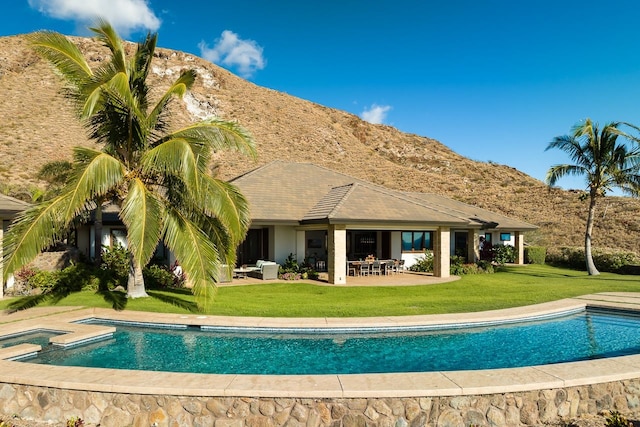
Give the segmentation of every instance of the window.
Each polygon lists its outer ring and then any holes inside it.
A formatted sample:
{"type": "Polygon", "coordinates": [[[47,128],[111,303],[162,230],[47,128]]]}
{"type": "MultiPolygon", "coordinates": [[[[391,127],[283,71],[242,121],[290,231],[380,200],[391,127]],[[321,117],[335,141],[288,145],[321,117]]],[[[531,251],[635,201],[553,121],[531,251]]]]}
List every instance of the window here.
{"type": "Polygon", "coordinates": [[[511,233],[501,233],[500,236],[500,240],[503,241],[510,241],[511,239],[511,233]]]}
{"type": "Polygon", "coordinates": [[[433,232],[429,231],[425,232],[422,231],[418,232],[402,232],[402,252],[421,252],[427,249],[433,249],[432,236],[433,232]]]}

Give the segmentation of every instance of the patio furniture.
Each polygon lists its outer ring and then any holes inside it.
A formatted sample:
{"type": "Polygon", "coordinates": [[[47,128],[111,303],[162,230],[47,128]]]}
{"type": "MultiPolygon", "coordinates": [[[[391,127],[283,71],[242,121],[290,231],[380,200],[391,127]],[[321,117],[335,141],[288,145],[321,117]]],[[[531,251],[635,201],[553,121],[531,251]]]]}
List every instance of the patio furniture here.
{"type": "Polygon", "coordinates": [[[359,275],[363,276],[371,274],[370,273],[370,265],[369,263],[365,261],[366,262],[362,262],[358,265],[360,266],[360,270],[359,275]]]}
{"type": "Polygon", "coordinates": [[[270,280],[279,278],[278,277],[279,266],[276,262],[260,260],[256,262],[256,266],[251,268],[247,273],[247,277],[258,278],[264,280],[270,280]]]}
{"type": "Polygon", "coordinates": [[[377,275],[381,275],[382,273],[382,266],[380,261],[379,260],[375,260],[371,265],[370,274],[372,275],[376,274],[377,275]]]}

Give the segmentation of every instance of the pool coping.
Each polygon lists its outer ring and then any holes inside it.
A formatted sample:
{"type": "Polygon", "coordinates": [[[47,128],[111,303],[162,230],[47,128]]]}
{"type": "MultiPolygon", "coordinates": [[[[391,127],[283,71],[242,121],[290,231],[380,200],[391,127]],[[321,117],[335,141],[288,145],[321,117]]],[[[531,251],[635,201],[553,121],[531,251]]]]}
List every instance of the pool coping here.
{"type": "MultiPolygon", "coordinates": [[[[578,386],[640,378],[640,355],[635,355],[585,361],[516,368],[469,371],[448,371],[417,373],[359,374],[335,375],[234,375],[178,373],[41,365],[7,360],[37,351],[40,347],[31,343],[0,349],[0,383],[7,383],[77,390],[134,394],[173,395],[185,396],[335,398],[464,396],[471,395],[517,392],[578,386]]],[[[391,317],[355,318],[262,318],[165,314],[143,312],[119,311],[93,308],[61,308],[40,316],[26,316],[2,323],[2,336],[22,331],[42,329],[70,332],[51,339],[60,345],[72,344],[75,340],[91,339],[112,331],[111,326],[70,323],[94,317],[122,321],[187,324],[231,327],[308,328],[397,327],[507,321],[523,318],[543,316],[590,307],[613,308],[640,311],[640,293],[600,293],[523,307],[472,313],[391,317]]]]}

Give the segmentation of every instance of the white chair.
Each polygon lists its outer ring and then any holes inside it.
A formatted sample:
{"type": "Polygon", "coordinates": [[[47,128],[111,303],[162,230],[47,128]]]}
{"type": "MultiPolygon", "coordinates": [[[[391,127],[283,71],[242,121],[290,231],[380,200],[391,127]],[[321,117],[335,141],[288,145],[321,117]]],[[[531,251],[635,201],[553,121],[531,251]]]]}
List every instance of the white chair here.
{"type": "Polygon", "coordinates": [[[360,265],[360,274],[361,276],[370,275],[371,272],[370,268],[370,264],[367,262],[362,262],[360,265]]]}
{"type": "Polygon", "coordinates": [[[381,264],[379,260],[375,260],[371,265],[370,275],[371,274],[381,275],[381,264]]]}

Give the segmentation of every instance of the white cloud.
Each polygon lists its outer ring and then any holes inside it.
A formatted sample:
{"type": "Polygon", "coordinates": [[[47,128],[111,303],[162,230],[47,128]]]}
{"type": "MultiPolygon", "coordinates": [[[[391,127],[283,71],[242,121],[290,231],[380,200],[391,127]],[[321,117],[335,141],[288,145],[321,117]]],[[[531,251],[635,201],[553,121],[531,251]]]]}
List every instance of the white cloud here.
{"type": "Polygon", "coordinates": [[[213,63],[231,68],[235,68],[244,77],[251,77],[256,71],[264,68],[266,64],[263,54],[263,48],[252,40],[242,40],[236,33],[226,30],[222,32],[221,38],[217,39],[213,48],[210,48],[203,40],[198,44],[203,58],[213,63]]]}
{"type": "Polygon", "coordinates": [[[388,106],[382,106],[374,104],[367,108],[360,114],[361,118],[366,121],[373,124],[382,124],[386,119],[388,111],[390,111],[392,107],[387,105],[388,106]]]}
{"type": "Polygon", "coordinates": [[[132,31],[142,29],[154,32],[160,27],[161,21],[150,8],[147,0],[28,0],[30,7],[48,16],[63,20],[71,20],[86,26],[94,23],[99,18],[105,19],[124,37],[128,36],[132,31]]]}

